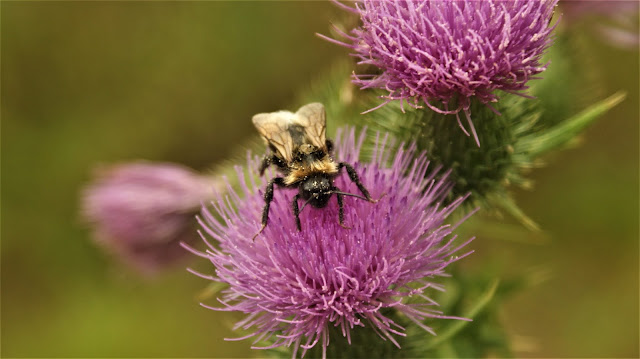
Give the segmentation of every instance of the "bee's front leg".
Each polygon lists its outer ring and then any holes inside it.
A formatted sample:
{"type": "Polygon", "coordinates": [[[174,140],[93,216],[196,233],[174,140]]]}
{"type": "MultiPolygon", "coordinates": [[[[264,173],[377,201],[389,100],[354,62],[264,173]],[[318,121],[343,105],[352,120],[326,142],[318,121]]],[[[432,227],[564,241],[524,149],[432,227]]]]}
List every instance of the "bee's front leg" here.
{"type": "Polygon", "coordinates": [[[287,164],[281,159],[275,155],[265,155],[262,160],[260,167],[259,165],[259,170],[260,176],[262,176],[267,168],[271,165],[273,164],[277,166],[280,171],[282,171],[286,170],[287,166],[287,164]]]}
{"type": "Polygon", "coordinates": [[[301,231],[301,225],[299,215],[299,211],[298,200],[300,196],[299,192],[298,194],[295,195],[292,202],[292,208],[294,213],[296,224],[298,231],[301,231]]]}
{"type": "MultiPolygon", "coordinates": [[[[343,195],[339,193],[336,193],[339,210],[339,225],[344,228],[346,229],[350,229],[352,228],[345,225],[344,224],[344,212],[343,195]]],[[[333,190],[338,190],[338,188],[334,187],[333,190]]]]}
{"type": "Polygon", "coordinates": [[[325,143],[326,149],[327,147],[327,152],[331,154],[333,152],[334,144],[330,139],[326,139],[325,143]]]}
{"type": "Polygon", "coordinates": [[[270,205],[273,200],[274,190],[274,184],[280,186],[285,186],[284,178],[276,177],[269,181],[264,194],[265,206],[263,209],[262,218],[262,226],[258,233],[251,239],[253,240],[263,231],[267,224],[268,220],[270,205]]]}
{"type": "Polygon", "coordinates": [[[273,155],[265,155],[262,160],[261,164],[259,168],[259,172],[260,176],[262,176],[267,168],[273,163],[273,155]]]}
{"type": "Polygon", "coordinates": [[[338,165],[338,170],[341,170],[343,167],[346,168],[348,176],[356,185],[365,198],[370,202],[377,202],[377,200],[373,200],[370,195],[368,191],[360,181],[359,177],[354,168],[350,165],[346,163],[342,162],[341,161],[338,165]]]}

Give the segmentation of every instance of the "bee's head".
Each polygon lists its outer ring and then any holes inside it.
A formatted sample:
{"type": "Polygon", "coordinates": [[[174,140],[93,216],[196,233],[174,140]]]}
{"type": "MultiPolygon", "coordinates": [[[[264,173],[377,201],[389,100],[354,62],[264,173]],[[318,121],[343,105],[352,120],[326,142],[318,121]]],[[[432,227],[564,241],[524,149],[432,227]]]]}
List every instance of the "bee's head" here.
{"type": "Polygon", "coordinates": [[[322,208],[326,206],[332,194],[332,182],[326,175],[320,174],[310,176],[300,184],[299,191],[302,198],[308,200],[309,204],[316,208],[322,208]]]}

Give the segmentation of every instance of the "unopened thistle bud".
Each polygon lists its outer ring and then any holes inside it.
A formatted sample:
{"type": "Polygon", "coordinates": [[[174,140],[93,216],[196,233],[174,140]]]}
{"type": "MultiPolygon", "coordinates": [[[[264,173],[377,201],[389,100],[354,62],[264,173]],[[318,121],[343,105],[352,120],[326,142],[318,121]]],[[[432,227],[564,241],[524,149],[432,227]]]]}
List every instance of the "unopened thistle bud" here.
{"type": "Polygon", "coordinates": [[[214,182],[185,167],[176,164],[137,162],[99,168],[96,172],[96,178],[84,191],[82,201],[82,214],[93,226],[94,238],[99,245],[122,261],[145,273],[152,273],[173,263],[185,256],[186,251],[179,246],[181,242],[193,243],[197,236],[195,228],[195,215],[199,210],[202,202],[212,198],[214,182]]]}

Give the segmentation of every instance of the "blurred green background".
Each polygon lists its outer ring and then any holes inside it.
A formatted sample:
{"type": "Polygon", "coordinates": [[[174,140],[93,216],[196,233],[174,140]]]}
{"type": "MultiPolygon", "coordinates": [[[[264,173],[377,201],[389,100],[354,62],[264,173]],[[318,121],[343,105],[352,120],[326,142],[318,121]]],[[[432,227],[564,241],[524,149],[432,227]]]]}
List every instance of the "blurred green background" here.
{"type": "MultiPolygon", "coordinates": [[[[179,268],[150,280],[117,265],[94,245],[78,214],[78,192],[88,180],[91,168],[97,164],[142,159],[179,162],[203,171],[231,154],[235,145],[254,134],[249,119],[254,113],[278,110],[291,104],[297,93],[348,53],[314,36],[314,32],[329,33],[329,21],[344,17],[339,8],[323,2],[1,2],[2,138],[1,357],[245,357],[256,354],[248,349],[250,342],[226,342],[221,338],[234,336],[229,327],[240,316],[206,310],[198,306],[196,296],[207,283],[179,268]]],[[[588,46],[578,61],[588,61],[600,80],[597,92],[607,95],[621,89],[629,92],[626,100],[588,130],[580,147],[548,157],[548,166],[530,174],[536,181],[535,191],[515,193],[523,209],[545,229],[544,241],[534,245],[520,241],[506,241],[488,231],[479,232],[471,265],[486,258],[500,258],[513,272],[537,266],[549,270],[551,279],[512,298],[504,310],[504,322],[514,337],[518,356],[547,357],[638,357],[639,328],[638,220],[639,156],[638,50],[612,47],[584,22],[575,31],[588,46]]]]}

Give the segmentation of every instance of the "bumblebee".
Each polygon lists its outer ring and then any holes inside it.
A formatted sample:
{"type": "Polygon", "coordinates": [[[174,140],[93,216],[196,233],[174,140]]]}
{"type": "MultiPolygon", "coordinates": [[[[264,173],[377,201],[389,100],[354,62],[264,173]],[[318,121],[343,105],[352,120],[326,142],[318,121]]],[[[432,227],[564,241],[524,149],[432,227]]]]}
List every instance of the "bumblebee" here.
{"type": "Polygon", "coordinates": [[[317,208],[325,207],[333,194],[336,194],[339,211],[339,224],[345,228],[344,221],[343,196],[356,197],[373,203],[378,201],[371,198],[370,194],[360,181],[358,175],[352,166],[343,162],[336,163],[332,157],[333,142],[325,138],[326,128],[326,115],[324,107],[321,103],[311,103],[302,107],[295,113],[284,111],[256,114],[251,120],[266,143],[269,151],[262,160],[259,170],[261,177],[269,166],[274,165],[283,176],[274,178],[269,181],[264,194],[265,204],[262,215],[262,227],[255,237],[268,225],[269,210],[274,194],[274,185],[289,188],[298,188],[298,192],[294,197],[291,205],[295,219],[297,230],[302,231],[299,215],[307,204],[317,208]],[[334,184],[334,180],[344,167],[349,177],[356,185],[363,196],[342,192],[334,184]],[[300,198],[305,201],[301,209],[298,204],[300,198]]]}

